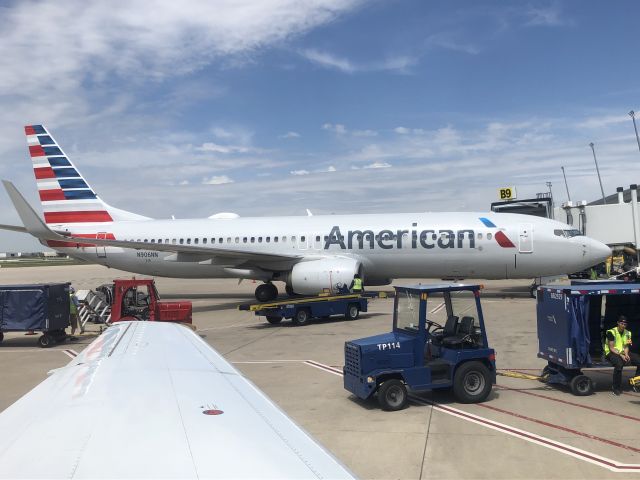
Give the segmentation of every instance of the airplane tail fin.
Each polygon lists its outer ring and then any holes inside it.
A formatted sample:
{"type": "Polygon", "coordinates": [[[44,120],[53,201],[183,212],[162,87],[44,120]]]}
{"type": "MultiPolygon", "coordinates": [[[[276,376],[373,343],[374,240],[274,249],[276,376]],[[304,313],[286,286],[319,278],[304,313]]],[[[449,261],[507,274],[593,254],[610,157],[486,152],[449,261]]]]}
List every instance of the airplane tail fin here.
{"type": "Polygon", "coordinates": [[[88,223],[97,223],[132,220],[145,220],[150,218],[115,208],[102,201],[46,129],[41,125],[30,125],[25,127],[29,151],[32,161],[37,185],[46,224],[50,225],[88,223]]]}

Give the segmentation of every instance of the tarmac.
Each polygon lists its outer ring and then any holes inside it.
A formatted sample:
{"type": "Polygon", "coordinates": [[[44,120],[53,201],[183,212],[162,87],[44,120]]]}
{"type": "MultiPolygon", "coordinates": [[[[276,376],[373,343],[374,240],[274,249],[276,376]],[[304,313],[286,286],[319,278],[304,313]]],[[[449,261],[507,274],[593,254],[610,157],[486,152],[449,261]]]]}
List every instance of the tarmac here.
{"type": "MultiPolygon", "coordinates": [[[[640,393],[625,391],[621,397],[611,396],[611,369],[585,371],[596,383],[596,393],[586,397],[574,397],[567,389],[555,388],[535,380],[500,376],[487,402],[469,406],[457,403],[450,392],[412,394],[409,407],[399,412],[383,412],[375,401],[361,402],[342,387],[343,342],[391,330],[392,299],[376,299],[369,302],[369,312],[354,321],[334,318],[295,328],[288,320],[274,326],[250,312],[236,310],[239,303],[253,302],[254,282],[231,280],[188,280],[157,278],[156,283],[162,299],[191,299],[198,333],[359,477],[365,479],[521,479],[573,479],[640,478],[640,393]]],[[[537,358],[535,301],[528,296],[529,280],[483,281],[482,305],[490,344],[497,352],[498,372],[513,371],[537,376],[546,362],[537,358]]],[[[37,337],[7,332],[0,348],[0,411],[5,409],[44,379],[49,370],[63,366],[98,335],[99,326],[88,323],[88,331],[73,342],[66,342],[45,350],[37,346],[37,337]]],[[[92,288],[117,278],[130,278],[132,274],[94,265],[0,269],[0,284],[71,281],[76,289],[92,288]]],[[[395,280],[396,285],[428,282],[428,280],[395,280]]],[[[632,375],[633,369],[625,369],[625,379],[632,375]]]]}

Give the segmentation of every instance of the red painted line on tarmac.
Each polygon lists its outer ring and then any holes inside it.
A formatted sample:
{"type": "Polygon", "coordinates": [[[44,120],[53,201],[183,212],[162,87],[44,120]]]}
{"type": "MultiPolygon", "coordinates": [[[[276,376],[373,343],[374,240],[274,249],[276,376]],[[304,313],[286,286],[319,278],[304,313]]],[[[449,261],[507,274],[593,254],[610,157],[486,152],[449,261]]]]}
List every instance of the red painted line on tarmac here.
{"type": "MultiPolygon", "coordinates": [[[[612,470],[627,471],[631,470],[640,471],[640,465],[636,464],[621,464],[611,460],[544,437],[506,425],[456,409],[432,402],[424,400],[411,396],[413,400],[423,404],[431,405],[433,408],[488,427],[548,447],[608,468],[612,470]]],[[[484,406],[484,404],[476,404],[479,406],[484,406]]]]}
{"type": "Polygon", "coordinates": [[[640,448],[637,448],[594,435],[589,434],[566,427],[523,415],[486,404],[477,404],[477,406],[483,408],[505,414],[528,421],[551,428],[559,430],[613,446],[637,453],[640,453],[640,448]]]}
{"type": "Polygon", "coordinates": [[[636,417],[628,415],[612,412],[608,410],[598,408],[561,399],[554,398],[549,396],[519,389],[507,387],[500,385],[496,385],[497,389],[507,390],[548,400],[593,411],[634,421],[640,422],[640,417],[636,417]]]}
{"type": "MultiPolygon", "coordinates": [[[[614,461],[544,437],[482,417],[450,407],[410,395],[410,399],[418,403],[431,406],[435,409],[484,426],[558,451],[614,471],[640,471],[640,464],[630,464],[618,463],[614,461]]],[[[539,420],[531,418],[484,404],[476,404],[476,406],[483,407],[554,428],[563,430],[584,437],[636,452],[640,452],[640,450],[620,443],[587,434],[539,420]]],[[[303,363],[342,376],[343,372],[337,368],[322,364],[314,361],[308,360],[303,363]]]]}

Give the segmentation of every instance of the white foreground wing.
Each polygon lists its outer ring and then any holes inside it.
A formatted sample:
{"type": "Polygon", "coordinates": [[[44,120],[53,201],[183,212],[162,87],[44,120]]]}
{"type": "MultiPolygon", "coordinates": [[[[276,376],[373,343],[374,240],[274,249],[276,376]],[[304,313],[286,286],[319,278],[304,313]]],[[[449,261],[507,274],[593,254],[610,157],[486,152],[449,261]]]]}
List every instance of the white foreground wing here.
{"type": "Polygon", "coordinates": [[[198,336],[186,327],[177,324],[156,322],[124,322],[112,326],[66,367],[54,371],[50,377],[0,414],[0,478],[296,478],[353,478],[346,468],[291,420],[259,390],[198,336]]]}

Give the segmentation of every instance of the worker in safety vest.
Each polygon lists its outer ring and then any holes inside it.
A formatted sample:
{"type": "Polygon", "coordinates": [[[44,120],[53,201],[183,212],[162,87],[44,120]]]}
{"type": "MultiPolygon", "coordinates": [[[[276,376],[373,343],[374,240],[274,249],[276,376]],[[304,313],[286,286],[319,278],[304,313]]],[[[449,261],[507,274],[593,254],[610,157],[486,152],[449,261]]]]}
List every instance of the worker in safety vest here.
{"type": "Polygon", "coordinates": [[[364,289],[363,286],[363,282],[359,274],[355,274],[352,282],[351,283],[350,288],[353,293],[362,293],[364,289]]]}
{"type": "Polygon", "coordinates": [[[640,355],[630,351],[632,344],[632,335],[630,331],[626,329],[627,323],[627,318],[622,314],[618,320],[617,326],[606,331],[606,338],[604,344],[604,350],[606,358],[614,367],[612,390],[613,394],[617,396],[621,394],[621,380],[623,367],[627,365],[636,365],[636,376],[640,375],[640,355]]]}
{"type": "Polygon", "coordinates": [[[78,312],[79,302],[77,297],[75,294],[75,289],[72,287],[69,288],[70,312],[71,340],[75,340],[75,333],[78,326],[78,312]]]}

